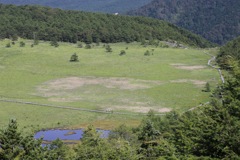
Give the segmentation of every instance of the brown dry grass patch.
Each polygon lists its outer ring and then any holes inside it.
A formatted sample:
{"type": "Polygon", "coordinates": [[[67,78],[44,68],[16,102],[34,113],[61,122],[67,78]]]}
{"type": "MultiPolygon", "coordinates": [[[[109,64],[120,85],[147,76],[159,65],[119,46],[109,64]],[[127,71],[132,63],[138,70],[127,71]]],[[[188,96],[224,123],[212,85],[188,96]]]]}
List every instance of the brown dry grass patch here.
{"type": "Polygon", "coordinates": [[[109,111],[114,111],[125,110],[134,112],[145,113],[149,112],[149,110],[153,110],[157,112],[166,112],[162,110],[158,111],[159,106],[154,106],[156,105],[150,103],[151,100],[148,99],[148,97],[140,97],[136,94],[139,90],[146,89],[157,86],[163,84],[162,82],[158,81],[143,80],[127,78],[117,78],[113,77],[109,78],[101,77],[67,77],[48,81],[37,87],[37,95],[39,95],[48,98],[49,101],[60,102],[79,102],[81,101],[93,104],[93,105],[102,110],[109,111]],[[134,94],[130,93],[134,92],[134,94]]]}
{"type": "Polygon", "coordinates": [[[121,105],[123,106],[112,106],[112,108],[110,108],[114,111],[115,110],[125,110],[141,113],[147,113],[151,110],[155,112],[164,113],[169,112],[173,109],[167,108],[162,108],[156,107],[150,106],[152,107],[144,106],[125,106],[121,105]]]}
{"type": "Polygon", "coordinates": [[[187,79],[179,79],[177,80],[173,80],[169,82],[174,83],[191,83],[197,86],[202,87],[206,84],[206,81],[197,80],[187,79]]]}
{"type": "Polygon", "coordinates": [[[175,63],[177,64],[170,64],[173,66],[178,69],[189,70],[197,70],[204,69],[207,67],[202,65],[197,65],[191,66],[179,63],[175,63]]]}
{"type": "MultiPolygon", "coordinates": [[[[160,81],[155,81],[139,80],[127,78],[115,78],[91,77],[66,77],[68,78],[63,78],[50,81],[46,82],[43,84],[37,87],[37,91],[45,96],[45,97],[58,96],[65,92],[69,92],[72,90],[83,87],[89,85],[100,85],[106,88],[114,88],[122,90],[134,90],[151,88],[151,87],[162,84],[160,81]]],[[[65,99],[60,100],[61,101],[65,99]]]]}

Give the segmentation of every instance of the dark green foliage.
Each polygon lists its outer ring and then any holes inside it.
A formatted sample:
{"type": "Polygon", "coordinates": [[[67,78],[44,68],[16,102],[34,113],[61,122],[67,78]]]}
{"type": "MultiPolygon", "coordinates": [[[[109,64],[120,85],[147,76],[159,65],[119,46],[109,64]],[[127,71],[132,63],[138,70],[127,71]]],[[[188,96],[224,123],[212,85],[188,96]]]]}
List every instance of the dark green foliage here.
{"type": "Polygon", "coordinates": [[[90,44],[86,44],[85,49],[91,49],[92,48],[90,44]]]}
{"type": "Polygon", "coordinates": [[[70,61],[71,62],[78,62],[79,61],[78,58],[77,54],[75,53],[71,56],[70,61]]]}
{"type": "Polygon", "coordinates": [[[22,160],[27,160],[48,159],[67,159],[68,152],[68,148],[60,141],[58,140],[54,141],[51,143],[49,148],[47,147],[42,147],[41,145],[42,141],[41,139],[37,140],[36,141],[32,135],[23,136],[18,130],[16,120],[11,120],[9,123],[7,128],[3,130],[0,130],[0,159],[3,160],[12,160],[16,158],[22,160]]]}
{"type": "Polygon", "coordinates": [[[56,39],[55,39],[51,41],[50,44],[51,46],[58,47],[59,45],[56,39]]]}
{"type": "Polygon", "coordinates": [[[34,39],[34,43],[32,44],[37,45],[39,44],[39,40],[38,39],[34,39]]]}
{"type": "Polygon", "coordinates": [[[148,157],[157,156],[155,157],[162,156],[166,158],[170,158],[185,159],[189,158],[196,159],[239,159],[240,157],[239,141],[240,137],[240,90],[239,92],[240,84],[240,66],[239,62],[232,63],[231,77],[221,86],[217,89],[213,95],[217,95],[217,96],[213,98],[210,104],[194,110],[186,112],[180,115],[175,112],[171,112],[164,117],[155,116],[151,111],[146,120],[145,119],[137,131],[140,141],[142,141],[141,148],[141,153],[148,157]],[[223,95],[223,97],[219,96],[219,95],[223,95]]]}
{"type": "Polygon", "coordinates": [[[1,130],[0,133],[0,159],[3,160],[7,160],[16,158],[21,152],[21,147],[20,143],[22,138],[20,133],[17,129],[17,125],[16,120],[10,120],[10,121],[7,128],[5,130],[1,130]]]}
{"type": "Polygon", "coordinates": [[[83,48],[83,44],[82,43],[78,43],[77,47],[79,48],[83,48]]]}
{"type": "Polygon", "coordinates": [[[122,139],[127,141],[131,143],[136,143],[137,141],[137,135],[133,133],[132,129],[123,124],[124,125],[121,125],[113,130],[114,131],[110,132],[109,139],[122,139]]]}
{"type": "Polygon", "coordinates": [[[217,61],[220,66],[225,69],[230,69],[232,68],[230,64],[232,61],[236,60],[240,60],[240,37],[239,37],[235,39],[234,40],[229,42],[225,45],[220,48],[220,51],[217,57],[217,61]]]}
{"type": "Polygon", "coordinates": [[[10,42],[9,44],[8,42],[5,47],[8,48],[12,47],[11,46],[10,42]]]}
{"type": "Polygon", "coordinates": [[[120,54],[119,55],[121,56],[126,55],[126,51],[125,50],[121,50],[120,54]]]}
{"type": "Polygon", "coordinates": [[[116,159],[133,160],[137,160],[138,158],[137,153],[136,155],[136,150],[133,149],[127,141],[119,139],[117,140],[113,139],[110,141],[105,140],[107,139],[100,138],[100,135],[101,134],[97,133],[96,129],[91,126],[89,126],[85,132],[84,130],[84,136],[81,144],[74,148],[76,155],[75,159],[77,160],[90,159],[88,160],[105,159],[116,159]]]}
{"type": "Polygon", "coordinates": [[[144,56],[150,56],[150,51],[148,49],[144,54],[144,56]]]}
{"type": "Polygon", "coordinates": [[[25,47],[25,42],[21,41],[19,46],[21,47],[25,47]]]}
{"type": "Polygon", "coordinates": [[[9,38],[13,41],[17,41],[18,40],[18,36],[15,34],[13,35],[9,38]]]}
{"type": "Polygon", "coordinates": [[[240,2],[239,0],[210,0],[212,1],[206,0],[170,0],[153,0],[152,2],[144,6],[139,9],[129,12],[130,15],[135,15],[151,17],[163,20],[166,20],[171,23],[175,24],[180,27],[182,27],[202,36],[207,39],[211,41],[219,44],[223,44],[230,40],[236,38],[236,36],[240,35],[239,20],[240,22],[240,14],[239,10],[240,2]]]}
{"type": "Polygon", "coordinates": [[[111,49],[110,45],[106,45],[105,47],[106,51],[107,52],[111,53],[112,51],[112,47],[111,49]]]}
{"type": "Polygon", "coordinates": [[[75,43],[79,40],[88,44],[102,42],[106,43],[125,42],[129,42],[145,40],[164,40],[171,39],[187,45],[202,47],[208,47],[213,46],[209,42],[198,36],[190,32],[163,21],[149,18],[140,17],[118,16],[108,14],[86,13],[78,11],[66,11],[37,6],[24,6],[2,5],[1,3],[0,8],[1,12],[0,17],[0,32],[2,37],[9,38],[15,35],[23,38],[34,39],[53,41],[61,41],[75,43]]]}
{"type": "Polygon", "coordinates": [[[207,82],[205,86],[205,90],[206,92],[210,92],[211,90],[209,82],[207,82]]]}
{"type": "Polygon", "coordinates": [[[33,33],[33,38],[34,42],[33,43],[34,45],[38,45],[39,44],[39,40],[38,36],[36,32],[33,33]]]}

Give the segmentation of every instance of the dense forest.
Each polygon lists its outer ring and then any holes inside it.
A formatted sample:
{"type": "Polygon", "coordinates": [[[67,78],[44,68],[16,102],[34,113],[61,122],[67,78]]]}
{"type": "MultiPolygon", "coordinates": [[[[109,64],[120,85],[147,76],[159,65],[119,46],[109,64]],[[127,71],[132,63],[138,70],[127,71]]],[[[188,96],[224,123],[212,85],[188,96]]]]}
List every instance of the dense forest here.
{"type": "Polygon", "coordinates": [[[68,10],[77,10],[93,12],[115,13],[117,12],[119,13],[123,13],[130,10],[139,8],[140,7],[152,1],[150,0],[130,0],[132,1],[126,0],[92,0],[88,1],[84,0],[40,0],[42,1],[36,0],[0,0],[0,3],[8,4],[23,5],[38,5],[47,6],[55,8],[67,9],[68,10]]]}
{"type": "Polygon", "coordinates": [[[54,40],[75,43],[78,41],[82,41],[87,43],[98,42],[112,43],[119,42],[129,42],[147,40],[172,40],[192,46],[203,47],[210,47],[213,45],[206,40],[186,30],[177,27],[169,23],[155,19],[138,17],[121,16],[109,14],[88,13],[79,11],[66,11],[59,9],[55,9],[37,6],[22,6],[6,5],[0,4],[0,38],[16,38],[17,36],[29,39],[37,38],[41,40],[54,40]]]}
{"type": "Polygon", "coordinates": [[[152,17],[168,21],[179,26],[194,32],[213,42],[220,44],[224,44],[228,41],[233,39],[240,35],[240,27],[239,29],[240,21],[240,11],[239,13],[240,1],[238,0],[210,0],[212,1],[206,0],[170,0],[153,0],[152,2],[144,6],[139,9],[131,11],[127,14],[134,15],[152,17]]]}

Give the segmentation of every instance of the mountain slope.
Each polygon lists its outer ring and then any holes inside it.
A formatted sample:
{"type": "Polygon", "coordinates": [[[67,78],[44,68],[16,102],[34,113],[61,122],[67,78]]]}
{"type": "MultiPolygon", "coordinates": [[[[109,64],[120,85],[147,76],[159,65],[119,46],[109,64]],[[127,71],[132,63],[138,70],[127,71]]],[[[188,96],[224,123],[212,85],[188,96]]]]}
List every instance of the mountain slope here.
{"type": "Polygon", "coordinates": [[[22,6],[6,5],[0,4],[0,37],[5,38],[9,38],[18,36],[31,39],[34,35],[43,40],[55,40],[69,42],[77,42],[78,40],[86,42],[86,43],[99,42],[99,41],[108,43],[119,42],[127,42],[147,40],[157,39],[160,40],[173,40],[188,44],[189,45],[201,47],[208,47],[212,45],[209,42],[202,38],[188,31],[184,30],[166,22],[154,19],[141,17],[119,16],[108,14],[90,13],[78,11],[66,11],[62,10],[36,6],[22,6]]]}
{"type": "Polygon", "coordinates": [[[136,9],[152,1],[150,0],[130,0],[132,1],[126,0],[40,0],[42,1],[36,0],[0,0],[0,3],[8,4],[23,5],[35,4],[52,7],[54,8],[58,8],[70,10],[78,10],[94,12],[114,13],[119,12],[119,13],[123,13],[132,9],[136,9]]]}
{"type": "Polygon", "coordinates": [[[146,16],[166,20],[179,26],[185,28],[203,36],[205,38],[211,41],[219,44],[223,44],[232,39],[240,35],[240,9],[239,11],[240,4],[240,0],[190,0],[192,1],[186,0],[155,0],[150,3],[144,6],[139,9],[132,11],[127,14],[132,15],[146,16]]]}
{"type": "Polygon", "coordinates": [[[232,60],[238,60],[239,62],[240,58],[240,37],[237,38],[229,42],[225,45],[220,48],[220,51],[217,57],[217,60],[219,64],[222,68],[229,69],[233,68],[232,67],[230,63],[229,65],[229,61],[231,63],[232,60]]]}

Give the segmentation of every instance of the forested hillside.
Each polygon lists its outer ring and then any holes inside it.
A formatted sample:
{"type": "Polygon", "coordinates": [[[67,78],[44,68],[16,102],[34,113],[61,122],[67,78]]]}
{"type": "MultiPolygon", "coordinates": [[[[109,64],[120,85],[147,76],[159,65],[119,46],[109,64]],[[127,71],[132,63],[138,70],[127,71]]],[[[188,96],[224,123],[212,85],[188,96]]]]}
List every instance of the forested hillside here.
{"type": "Polygon", "coordinates": [[[212,1],[206,0],[170,0],[155,0],[150,3],[144,6],[139,9],[129,12],[129,15],[135,15],[152,17],[164,20],[166,20],[179,26],[185,28],[203,36],[205,38],[211,41],[219,44],[223,44],[230,40],[231,40],[240,35],[240,11],[239,13],[240,1],[238,0],[210,0],[212,1]]]}
{"type": "Polygon", "coordinates": [[[232,64],[230,64],[228,63],[234,60],[240,60],[240,37],[237,38],[229,42],[224,46],[223,45],[220,49],[220,52],[218,56],[217,57],[218,63],[219,63],[221,67],[228,69],[232,69],[230,68],[232,64]]]}
{"type": "Polygon", "coordinates": [[[198,36],[190,32],[163,21],[147,18],[123,16],[119,16],[108,14],[87,13],[78,11],[66,11],[58,9],[54,9],[45,7],[31,6],[23,6],[3,5],[0,5],[0,38],[13,38],[18,36],[30,39],[37,38],[41,40],[54,40],[74,43],[78,41],[83,41],[87,43],[98,42],[112,43],[117,42],[127,42],[147,40],[174,40],[189,45],[201,47],[208,47],[212,46],[209,42],[198,36]]]}
{"type": "Polygon", "coordinates": [[[128,1],[130,0],[40,0],[42,1],[36,0],[0,0],[0,3],[8,4],[23,5],[34,5],[34,4],[52,7],[54,8],[58,8],[70,10],[77,10],[93,12],[115,13],[117,12],[119,13],[123,13],[130,10],[139,8],[140,7],[152,1],[150,0],[134,0],[128,1]]]}

